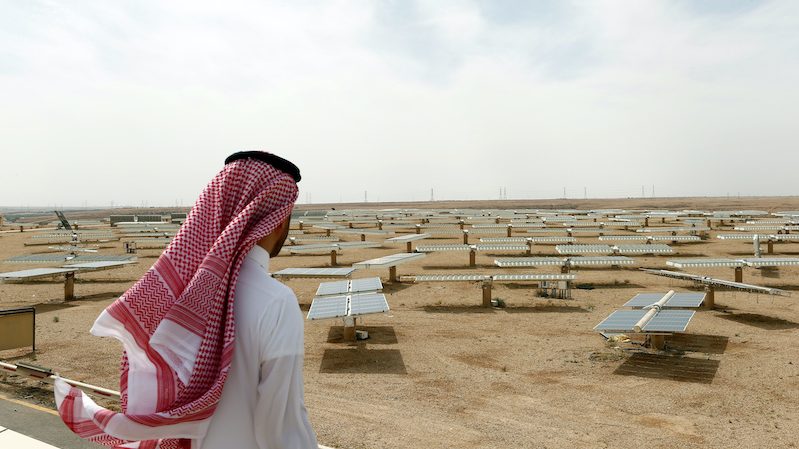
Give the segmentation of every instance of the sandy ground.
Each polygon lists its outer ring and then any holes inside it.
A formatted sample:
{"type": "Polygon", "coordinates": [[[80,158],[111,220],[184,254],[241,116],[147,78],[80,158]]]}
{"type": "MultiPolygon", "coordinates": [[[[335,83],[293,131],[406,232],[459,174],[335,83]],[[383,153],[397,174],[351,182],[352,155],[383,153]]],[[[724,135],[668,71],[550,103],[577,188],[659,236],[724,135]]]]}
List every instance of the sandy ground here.
{"type": "MultiPolygon", "coordinates": [[[[799,336],[799,292],[788,298],[729,292],[716,292],[718,310],[698,312],[685,335],[670,340],[666,352],[611,347],[591,328],[638,292],[694,289],[690,283],[643,274],[637,267],[665,268],[667,258],[713,256],[751,256],[751,242],[716,240],[717,232],[732,232],[728,229],[710,231],[713,238],[703,243],[675,245],[675,256],[636,257],[637,265],[627,269],[578,269],[578,283],[594,284],[594,290],[573,290],[574,300],[540,299],[530,284],[499,284],[493,294],[507,303],[506,309],[482,309],[479,285],[472,283],[387,283],[388,270],[357,271],[356,277],[382,276],[392,314],[368,317],[364,323],[372,338],[355,344],[342,343],[339,321],[305,322],[305,389],[309,415],[322,443],[341,448],[446,447],[470,448],[679,447],[795,447],[799,431],[799,348],[794,344],[799,336]]],[[[87,331],[100,311],[131,285],[156,260],[159,250],[143,250],[136,266],[79,276],[74,290],[79,299],[64,304],[61,280],[0,285],[0,308],[28,305],[37,306],[37,353],[0,352],[2,360],[26,360],[61,371],[62,375],[113,388],[117,386],[120,346],[114,341],[90,336],[87,331]]],[[[492,264],[495,257],[521,255],[478,253],[476,269],[469,269],[467,253],[439,253],[399,267],[400,275],[428,273],[556,273],[557,267],[500,270],[492,264]]],[[[745,202],[673,200],[657,207],[782,210],[799,209],[798,199],[777,198],[745,202]]],[[[769,272],[745,268],[743,281],[795,291],[799,286],[799,266],[769,272]]],[[[0,259],[45,250],[41,247],[25,247],[32,233],[0,233],[0,259]]],[[[404,244],[371,249],[345,250],[338,258],[339,266],[404,251],[404,244]]],[[[272,261],[272,272],[285,267],[328,267],[330,256],[281,256],[272,261]]],[[[306,311],[320,280],[285,280],[295,292],[306,311]]],[[[41,401],[41,390],[9,376],[0,388],[41,401]]],[[[774,256],[799,256],[799,243],[777,243],[774,256]]],[[[697,269],[690,272],[732,279],[732,269],[697,269]]],[[[633,200],[587,207],[637,207],[633,200]]],[[[114,242],[100,252],[120,255],[122,243],[114,242]]],[[[35,265],[1,264],[2,271],[21,270],[35,265]]],[[[541,255],[556,255],[552,245],[540,245],[541,255]]],[[[429,240],[433,243],[459,243],[459,238],[429,240]]],[[[578,243],[601,243],[594,237],[581,237],[578,243]]]]}

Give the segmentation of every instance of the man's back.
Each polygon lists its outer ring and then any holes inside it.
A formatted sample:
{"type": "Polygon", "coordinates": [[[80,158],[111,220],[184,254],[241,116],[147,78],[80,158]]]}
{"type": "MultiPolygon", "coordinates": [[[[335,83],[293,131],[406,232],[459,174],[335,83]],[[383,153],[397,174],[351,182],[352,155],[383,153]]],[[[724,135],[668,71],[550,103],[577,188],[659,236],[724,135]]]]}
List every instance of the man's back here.
{"type": "Polygon", "coordinates": [[[234,309],[236,324],[236,346],[230,370],[221,399],[209,426],[206,438],[193,444],[194,449],[233,449],[317,448],[315,435],[308,420],[303,397],[303,318],[295,296],[289,288],[268,276],[269,253],[256,245],[243,262],[237,283],[234,309]]]}

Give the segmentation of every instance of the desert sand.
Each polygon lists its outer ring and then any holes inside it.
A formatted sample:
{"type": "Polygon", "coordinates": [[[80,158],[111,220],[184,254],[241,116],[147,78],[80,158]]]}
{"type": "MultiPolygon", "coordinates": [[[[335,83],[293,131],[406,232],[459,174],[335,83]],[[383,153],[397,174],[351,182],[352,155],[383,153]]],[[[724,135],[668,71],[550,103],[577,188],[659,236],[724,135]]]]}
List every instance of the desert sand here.
{"type": "MultiPolygon", "coordinates": [[[[305,386],[307,407],[321,444],[343,448],[609,448],[640,447],[661,448],[796,447],[799,424],[799,296],[776,297],[729,291],[716,291],[716,310],[699,310],[685,334],[667,341],[667,351],[659,352],[631,345],[613,346],[591,329],[638,292],[696,291],[691,283],[644,274],[638,267],[665,268],[668,258],[752,256],[752,242],[717,240],[717,233],[733,232],[730,227],[710,230],[711,238],[701,243],[673,245],[676,255],[635,257],[637,264],[623,269],[576,269],[577,284],[591,284],[593,290],[575,289],[571,300],[541,298],[530,284],[497,284],[492,295],[505,301],[506,308],[482,308],[478,283],[388,283],[388,270],[357,271],[354,277],[381,276],[392,313],[366,317],[362,327],[371,338],[351,344],[342,342],[340,321],[305,321],[305,386]]],[[[55,369],[64,376],[111,388],[118,387],[119,343],[89,335],[88,330],[100,311],[133,284],[157,258],[161,250],[140,250],[136,265],[116,270],[79,275],[75,287],[76,300],[63,302],[63,280],[0,285],[0,308],[34,305],[37,309],[37,353],[22,350],[0,352],[0,361],[27,361],[55,369]]],[[[579,200],[431,203],[426,207],[559,208],[654,208],[724,210],[754,209],[771,211],[799,209],[799,199],[792,198],[579,200]]],[[[477,268],[469,268],[467,253],[436,253],[399,267],[399,275],[439,273],[557,273],[558,267],[500,269],[492,264],[495,257],[521,254],[477,254],[477,268]]],[[[744,282],[796,291],[799,287],[799,266],[769,271],[744,268],[744,282]]],[[[49,387],[9,375],[0,385],[5,393],[51,405],[49,387]]],[[[42,251],[47,247],[26,247],[33,233],[0,232],[0,260],[16,255],[42,251]]],[[[404,244],[342,251],[337,260],[340,266],[404,251],[404,244]]],[[[272,260],[271,269],[329,266],[330,256],[282,255],[272,260]]],[[[320,279],[293,279],[285,281],[296,293],[302,309],[307,311],[320,279]]],[[[797,257],[798,243],[776,243],[774,256],[797,257]]],[[[732,280],[732,268],[684,270],[732,280]]],[[[122,242],[102,243],[101,254],[122,254],[122,242]]],[[[397,205],[324,205],[317,208],[398,207],[397,205]]],[[[37,265],[2,264],[2,271],[23,270],[37,265]]],[[[555,257],[554,245],[538,245],[536,252],[555,257]]],[[[459,237],[426,240],[430,243],[460,243],[459,237]]],[[[577,243],[600,243],[595,236],[584,236],[577,243]]]]}

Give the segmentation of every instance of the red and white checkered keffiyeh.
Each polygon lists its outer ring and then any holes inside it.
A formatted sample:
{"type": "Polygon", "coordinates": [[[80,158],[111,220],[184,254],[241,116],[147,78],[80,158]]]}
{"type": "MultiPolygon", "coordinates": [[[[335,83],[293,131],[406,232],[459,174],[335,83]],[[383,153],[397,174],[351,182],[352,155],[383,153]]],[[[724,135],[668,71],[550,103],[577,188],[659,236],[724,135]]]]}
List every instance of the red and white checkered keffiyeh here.
{"type": "Polygon", "coordinates": [[[264,162],[253,159],[240,159],[226,165],[206,187],[181,228],[169,246],[143,277],[99,316],[91,330],[94,335],[115,337],[124,344],[120,381],[123,413],[116,413],[99,406],[81,391],[60,380],[56,382],[56,399],[60,415],[68,427],[79,436],[105,446],[144,449],[165,449],[190,448],[190,439],[203,438],[222,392],[233,357],[235,329],[233,306],[234,291],[240,267],[246,255],[258,241],[273,232],[290,214],[298,194],[297,184],[292,177],[264,162]]]}

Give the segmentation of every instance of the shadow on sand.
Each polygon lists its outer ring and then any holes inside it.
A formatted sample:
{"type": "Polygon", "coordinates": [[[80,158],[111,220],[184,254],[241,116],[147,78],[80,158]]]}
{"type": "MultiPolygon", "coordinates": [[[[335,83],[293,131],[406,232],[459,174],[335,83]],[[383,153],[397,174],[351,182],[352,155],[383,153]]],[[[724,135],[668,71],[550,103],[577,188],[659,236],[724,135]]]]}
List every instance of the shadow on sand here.
{"type": "Polygon", "coordinates": [[[734,313],[732,314],[719,314],[715,316],[721,317],[720,318],[760,328],[766,330],[783,330],[799,328],[799,323],[794,322],[774,317],[759,314],[749,313],[734,313]]]}
{"type": "Polygon", "coordinates": [[[707,384],[712,383],[721,361],[714,360],[646,353],[635,353],[615,370],[613,374],[648,378],[707,384]]]}
{"type": "Polygon", "coordinates": [[[368,349],[364,346],[355,346],[350,348],[334,349],[325,349],[320,368],[320,373],[385,374],[408,374],[400,351],[396,349],[368,349]]]}

